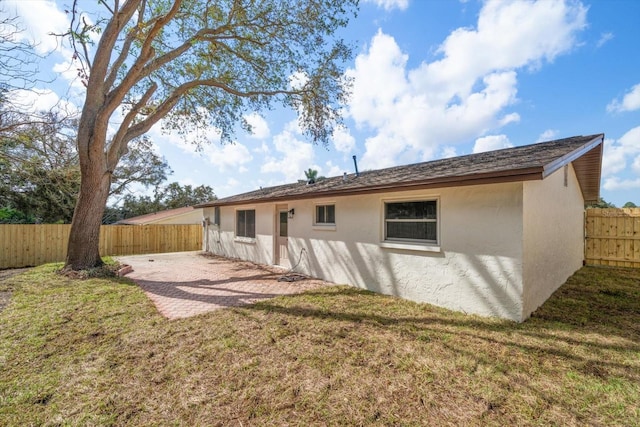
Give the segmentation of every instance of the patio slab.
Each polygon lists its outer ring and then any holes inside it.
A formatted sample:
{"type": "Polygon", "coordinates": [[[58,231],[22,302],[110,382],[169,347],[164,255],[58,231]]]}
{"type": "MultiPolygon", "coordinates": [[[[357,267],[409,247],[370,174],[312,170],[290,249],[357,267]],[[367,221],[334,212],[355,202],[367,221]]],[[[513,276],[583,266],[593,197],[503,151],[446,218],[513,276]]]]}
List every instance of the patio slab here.
{"type": "Polygon", "coordinates": [[[205,254],[201,252],[179,252],[161,254],[126,256],[116,257],[120,262],[131,266],[132,270],[125,276],[136,282],[153,302],[161,314],[170,319],[184,318],[212,311],[221,308],[241,306],[277,296],[294,294],[335,284],[320,280],[307,278],[294,281],[279,281],[288,270],[205,254]]]}

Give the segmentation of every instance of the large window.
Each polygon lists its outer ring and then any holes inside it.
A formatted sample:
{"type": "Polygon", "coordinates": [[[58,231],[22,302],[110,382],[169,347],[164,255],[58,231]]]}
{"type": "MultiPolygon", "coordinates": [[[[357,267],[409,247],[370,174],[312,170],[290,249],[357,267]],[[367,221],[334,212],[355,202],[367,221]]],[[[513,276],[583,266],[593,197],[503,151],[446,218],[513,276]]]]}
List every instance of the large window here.
{"type": "Polygon", "coordinates": [[[386,202],[384,206],[385,224],[385,240],[390,241],[402,241],[428,243],[438,243],[437,226],[437,200],[427,200],[425,201],[386,202]]]}
{"type": "Polygon", "coordinates": [[[335,205],[316,205],[315,224],[318,225],[335,225],[335,205]]]}
{"type": "Polygon", "coordinates": [[[236,210],[236,236],[238,237],[255,238],[255,210],[236,210]]]}

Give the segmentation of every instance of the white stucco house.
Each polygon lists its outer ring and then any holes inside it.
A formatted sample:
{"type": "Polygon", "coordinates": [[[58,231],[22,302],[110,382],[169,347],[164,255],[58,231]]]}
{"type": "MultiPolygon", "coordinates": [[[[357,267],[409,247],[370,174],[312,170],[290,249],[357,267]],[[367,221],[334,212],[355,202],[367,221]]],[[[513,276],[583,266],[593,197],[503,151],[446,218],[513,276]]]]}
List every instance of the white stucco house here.
{"type": "Polygon", "coordinates": [[[204,250],[220,255],[266,264],[296,267],[296,271],[307,275],[465,312],[523,321],[582,265],[584,250],[583,227],[585,203],[599,200],[603,142],[604,134],[570,138],[452,158],[345,175],[309,183],[297,183],[267,188],[220,199],[197,206],[205,209],[204,250]]]}

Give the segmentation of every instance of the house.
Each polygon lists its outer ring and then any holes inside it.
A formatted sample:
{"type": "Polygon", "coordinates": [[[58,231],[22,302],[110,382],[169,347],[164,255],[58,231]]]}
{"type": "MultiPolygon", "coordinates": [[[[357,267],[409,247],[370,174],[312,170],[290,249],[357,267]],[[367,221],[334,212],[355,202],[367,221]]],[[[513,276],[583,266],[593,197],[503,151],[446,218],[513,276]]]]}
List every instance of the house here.
{"type": "Polygon", "coordinates": [[[205,209],[204,249],[215,254],[266,264],[296,267],[295,271],[331,281],[465,312],[523,321],[582,265],[584,252],[583,227],[585,204],[599,199],[604,134],[587,136],[579,136],[536,144],[329,178],[313,183],[297,183],[267,188],[220,199],[197,206],[205,209]]]}
{"type": "Polygon", "coordinates": [[[199,208],[195,208],[191,206],[161,211],[144,215],[129,218],[121,220],[115,223],[117,225],[148,225],[152,224],[157,225],[180,224],[201,224],[203,219],[203,209],[199,208]]]}

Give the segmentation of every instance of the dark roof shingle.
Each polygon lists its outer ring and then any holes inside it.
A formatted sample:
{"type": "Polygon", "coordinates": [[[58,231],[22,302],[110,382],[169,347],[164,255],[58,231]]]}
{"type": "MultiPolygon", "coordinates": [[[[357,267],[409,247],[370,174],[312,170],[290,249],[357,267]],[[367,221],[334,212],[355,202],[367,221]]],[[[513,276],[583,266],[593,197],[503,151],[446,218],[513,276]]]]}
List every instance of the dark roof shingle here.
{"type": "Polygon", "coordinates": [[[456,186],[541,179],[572,161],[586,202],[596,201],[599,197],[600,174],[602,151],[603,133],[586,136],[578,136],[523,146],[382,169],[360,172],[358,176],[354,174],[323,179],[311,184],[301,182],[265,188],[216,200],[195,207],[217,206],[313,198],[387,191],[456,186]]]}

